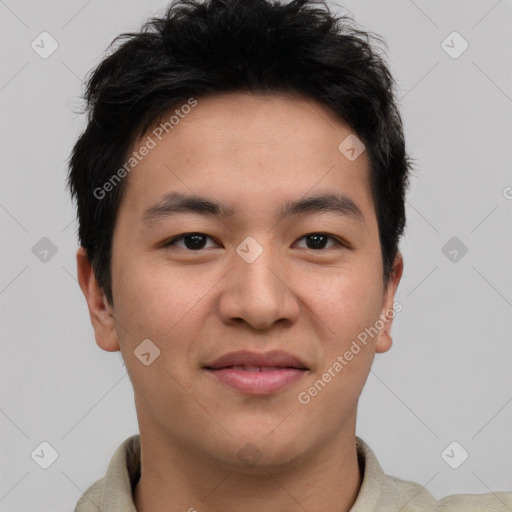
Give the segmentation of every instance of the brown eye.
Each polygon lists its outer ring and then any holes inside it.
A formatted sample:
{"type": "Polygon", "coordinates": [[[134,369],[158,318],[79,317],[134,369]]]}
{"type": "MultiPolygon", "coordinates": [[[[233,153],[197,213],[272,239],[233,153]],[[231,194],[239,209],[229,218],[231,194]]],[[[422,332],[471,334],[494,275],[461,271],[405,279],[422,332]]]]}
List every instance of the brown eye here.
{"type": "Polygon", "coordinates": [[[306,247],[304,248],[315,250],[320,250],[325,249],[330,239],[334,244],[326,248],[338,245],[341,246],[341,243],[331,236],[321,233],[313,233],[304,236],[299,240],[306,240],[306,247]]]}
{"type": "Polygon", "coordinates": [[[166,247],[173,246],[193,251],[204,249],[208,238],[212,239],[207,235],[200,233],[189,233],[180,235],[174,238],[164,245],[166,247]]]}

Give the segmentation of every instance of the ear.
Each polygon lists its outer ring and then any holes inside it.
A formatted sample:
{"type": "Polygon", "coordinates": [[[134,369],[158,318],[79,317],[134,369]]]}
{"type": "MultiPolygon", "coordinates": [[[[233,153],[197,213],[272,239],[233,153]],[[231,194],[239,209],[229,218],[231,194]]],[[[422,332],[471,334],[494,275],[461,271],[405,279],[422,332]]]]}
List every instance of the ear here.
{"type": "Polygon", "coordinates": [[[386,283],[383,298],[383,302],[380,315],[381,320],[384,322],[384,327],[379,332],[376,343],[376,353],[382,353],[388,351],[392,346],[391,330],[393,319],[397,312],[401,311],[402,306],[394,307],[394,300],[395,296],[403,271],[403,259],[401,253],[398,253],[394,262],[389,281],[386,283]]]}
{"type": "Polygon", "coordinates": [[[120,350],[112,309],[103,291],[96,278],[88,256],[84,248],[80,247],[76,253],[77,265],[77,275],[79,284],[87,302],[92,326],[94,329],[96,341],[99,347],[106,351],[112,352],[120,350]]]}

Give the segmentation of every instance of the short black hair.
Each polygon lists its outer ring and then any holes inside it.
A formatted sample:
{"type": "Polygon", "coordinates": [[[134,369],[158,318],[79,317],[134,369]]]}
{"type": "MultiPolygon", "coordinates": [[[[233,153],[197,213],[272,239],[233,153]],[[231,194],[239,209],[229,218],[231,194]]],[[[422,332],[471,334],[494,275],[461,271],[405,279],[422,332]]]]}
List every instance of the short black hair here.
{"type": "Polygon", "coordinates": [[[395,82],[376,42],[386,44],[380,36],[357,28],[350,14],[333,14],[326,2],[314,0],[293,0],[287,3],[274,0],[179,0],[170,4],[163,15],[146,21],[139,32],[120,34],[110,45],[111,52],[89,75],[84,96],[89,122],[71,152],[68,186],[77,203],[80,245],[84,247],[94,270],[95,275],[109,302],[113,304],[111,273],[112,240],[116,217],[126,179],[107,194],[95,194],[126,162],[130,148],[166,111],[193,98],[219,93],[242,92],[282,92],[306,96],[325,106],[352,129],[366,146],[370,163],[370,185],[378,223],[385,283],[389,280],[399,241],[405,226],[405,199],[411,163],[405,148],[402,121],[397,106],[395,82]]]}

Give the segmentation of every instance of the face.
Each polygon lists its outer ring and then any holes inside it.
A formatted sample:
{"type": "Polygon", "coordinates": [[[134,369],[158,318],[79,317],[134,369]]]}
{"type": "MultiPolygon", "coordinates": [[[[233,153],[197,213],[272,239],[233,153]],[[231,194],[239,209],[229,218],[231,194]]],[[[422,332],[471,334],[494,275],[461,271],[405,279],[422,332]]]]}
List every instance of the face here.
{"type": "Polygon", "coordinates": [[[237,93],[203,98],[167,133],[150,131],[131,148],[135,152],[151,138],[156,144],[129,174],[115,225],[112,249],[113,310],[106,302],[104,313],[88,299],[98,344],[107,351],[121,350],[133,384],[140,428],[169,444],[231,466],[243,463],[236,453],[249,442],[258,447],[262,464],[277,465],[311,455],[346,433],[353,435],[357,402],[376,353],[390,348],[389,321],[382,327],[382,315],[389,317],[401,272],[401,261],[398,257],[391,282],[383,283],[378,227],[370,190],[367,153],[350,160],[337,148],[352,132],[323,107],[310,99],[237,93]],[[377,325],[379,334],[361,335],[377,325]]]}

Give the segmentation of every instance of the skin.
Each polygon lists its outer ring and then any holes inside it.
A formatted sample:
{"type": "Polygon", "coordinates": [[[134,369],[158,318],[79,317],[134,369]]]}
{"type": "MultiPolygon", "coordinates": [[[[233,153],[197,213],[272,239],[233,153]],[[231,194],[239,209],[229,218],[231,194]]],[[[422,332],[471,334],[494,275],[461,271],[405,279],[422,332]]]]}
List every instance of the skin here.
{"type": "MultiPolygon", "coordinates": [[[[133,385],[142,446],[142,475],[133,497],[139,512],[181,511],[222,512],[239,510],[242,502],[244,511],[294,512],[300,509],[344,512],[352,507],[362,482],[356,454],[355,433],[357,403],[375,354],[391,348],[391,321],[305,406],[296,396],[311,387],[364,330],[391,310],[404,265],[398,254],[390,281],[384,284],[377,221],[370,191],[367,152],[350,162],[337,148],[352,130],[314,100],[280,94],[233,93],[199,98],[197,104],[129,174],[114,229],[112,263],[113,307],[106,300],[82,247],[77,252],[78,279],[88,304],[97,344],[106,351],[121,351],[133,385]],[[297,382],[275,394],[251,396],[227,387],[202,368],[225,353],[243,349],[259,352],[282,349],[300,358],[309,369],[297,382]],[[166,217],[149,226],[141,220],[143,213],[167,192],[201,195],[230,205],[236,214],[225,218],[187,213],[166,217]],[[362,219],[332,212],[315,212],[279,219],[277,212],[285,201],[336,191],[350,197],[362,212],[362,219]],[[246,263],[235,250],[248,235],[256,239],[264,251],[253,263],[246,263]],[[164,242],[189,232],[208,234],[204,249],[188,250],[183,239],[174,246],[163,247],[164,242]],[[150,339],[160,350],[160,356],[147,367],[133,354],[143,339],[150,339]],[[246,442],[255,445],[261,458],[250,468],[236,455],[246,442]],[[305,235],[322,232],[332,237],[323,249],[309,248],[305,235]]],[[[140,147],[148,133],[131,148],[140,147]]]]}

